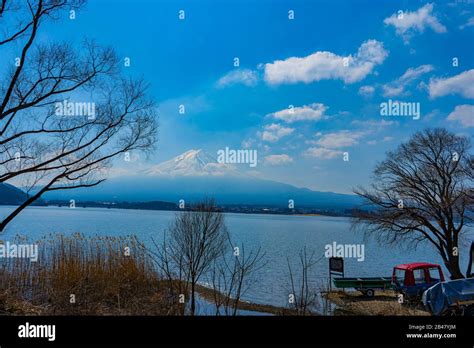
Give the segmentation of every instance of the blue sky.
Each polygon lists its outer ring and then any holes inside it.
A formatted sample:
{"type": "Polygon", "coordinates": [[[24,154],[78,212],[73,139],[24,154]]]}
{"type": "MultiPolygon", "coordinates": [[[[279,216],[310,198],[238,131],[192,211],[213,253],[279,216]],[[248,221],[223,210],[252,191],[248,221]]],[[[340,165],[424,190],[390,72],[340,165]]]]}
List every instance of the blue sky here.
{"type": "Polygon", "coordinates": [[[113,46],[121,57],[130,57],[132,63],[125,73],[143,77],[150,83],[152,96],[157,101],[160,123],[158,150],[147,162],[141,159],[131,165],[120,162],[115,167],[131,171],[153,165],[192,149],[203,149],[213,155],[222,148],[258,150],[259,165],[254,169],[243,165],[242,170],[252,170],[253,175],[323,191],[350,192],[356,185],[368,185],[374,164],[385,157],[385,153],[410,137],[415,131],[428,127],[444,126],[456,133],[472,136],[474,127],[474,0],[431,2],[417,1],[262,1],[210,1],[94,0],[72,20],[66,19],[48,26],[41,39],[78,41],[91,37],[101,44],[113,46]],[[420,103],[421,115],[419,120],[404,116],[380,116],[380,104],[389,100],[420,103]],[[179,10],[185,10],[185,20],[179,20],[179,10]],[[179,105],[185,105],[185,114],[179,114],[179,105]],[[343,161],[343,152],[349,152],[349,161],[343,161]],[[234,67],[234,58],[239,58],[240,66],[234,67]],[[288,19],[290,9],[294,11],[294,19],[288,19]],[[453,57],[458,58],[458,66],[453,66],[453,57]]]}

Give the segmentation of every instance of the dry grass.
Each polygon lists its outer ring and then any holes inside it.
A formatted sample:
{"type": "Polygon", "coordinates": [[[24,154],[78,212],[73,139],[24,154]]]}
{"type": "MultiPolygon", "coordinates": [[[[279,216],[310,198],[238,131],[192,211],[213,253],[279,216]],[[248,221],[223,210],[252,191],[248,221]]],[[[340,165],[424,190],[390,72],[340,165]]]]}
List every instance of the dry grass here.
{"type": "Polygon", "coordinates": [[[181,308],[170,294],[169,284],[160,279],[142,245],[133,236],[121,237],[85,237],[79,233],[71,236],[51,235],[39,241],[39,254],[37,263],[25,258],[5,259],[0,262],[0,313],[7,314],[78,315],[168,315],[181,313],[181,308]],[[72,294],[75,298],[75,303],[71,303],[72,294]]]}
{"type": "Polygon", "coordinates": [[[400,305],[397,300],[397,294],[393,291],[389,290],[387,291],[378,291],[373,298],[368,298],[363,296],[358,292],[331,291],[325,295],[329,300],[337,305],[334,315],[340,315],[371,316],[375,315],[382,316],[426,316],[430,314],[419,306],[409,305],[400,305]]]}

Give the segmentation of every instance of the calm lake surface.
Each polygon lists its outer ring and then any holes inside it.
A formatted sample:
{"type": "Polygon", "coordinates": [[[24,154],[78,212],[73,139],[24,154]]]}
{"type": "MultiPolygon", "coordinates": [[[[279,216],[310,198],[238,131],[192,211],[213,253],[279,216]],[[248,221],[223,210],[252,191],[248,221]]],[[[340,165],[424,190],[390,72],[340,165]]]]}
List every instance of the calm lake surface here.
{"type": "MultiPolygon", "coordinates": [[[[363,235],[350,231],[350,218],[336,217],[231,214],[226,214],[226,223],[236,244],[244,243],[246,250],[260,248],[266,253],[267,264],[255,277],[255,282],[245,295],[244,299],[259,303],[286,306],[288,301],[289,287],[287,264],[286,257],[296,267],[298,263],[298,253],[306,246],[308,253],[315,251],[317,259],[324,255],[325,246],[334,242],[341,244],[365,244],[365,259],[362,263],[354,259],[345,259],[346,277],[365,276],[390,276],[393,266],[397,264],[422,261],[440,263],[440,259],[432,248],[427,245],[414,250],[398,247],[388,247],[369,240],[364,241],[363,235]]],[[[88,208],[30,207],[18,216],[0,236],[1,240],[11,240],[17,235],[27,236],[32,242],[50,233],[61,233],[68,234],[79,232],[87,236],[100,235],[127,235],[134,234],[148,246],[152,237],[156,240],[161,240],[165,230],[173,220],[175,212],[88,208]]],[[[311,284],[319,286],[328,280],[328,260],[324,258],[315,266],[311,275],[311,284]]],[[[0,216],[5,216],[11,207],[1,206],[0,216]]],[[[468,259],[464,258],[460,268],[465,271],[468,259]]],[[[473,235],[471,230],[465,240],[473,240],[473,235]]],[[[466,255],[467,243],[461,253],[466,255]]]]}

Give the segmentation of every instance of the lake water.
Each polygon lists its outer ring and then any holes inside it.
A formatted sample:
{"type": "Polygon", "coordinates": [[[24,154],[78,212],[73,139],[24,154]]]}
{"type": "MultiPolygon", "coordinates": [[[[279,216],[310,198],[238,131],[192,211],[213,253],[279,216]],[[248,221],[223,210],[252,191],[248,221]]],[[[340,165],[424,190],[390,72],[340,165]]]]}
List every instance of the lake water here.
{"type": "MultiPolygon", "coordinates": [[[[410,250],[400,247],[389,247],[378,244],[372,240],[364,240],[363,235],[350,230],[350,218],[338,217],[226,214],[226,223],[233,239],[237,244],[244,243],[246,249],[261,247],[266,255],[267,265],[256,274],[255,282],[243,298],[257,303],[287,306],[289,290],[287,264],[286,257],[296,267],[298,263],[298,253],[305,247],[309,253],[315,251],[317,258],[324,256],[325,246],[334,242],[341,244],[365,244],[365,259],[362,263],[354,259],[345,259],[345,275],[349,277],[360,276],[390,276],[393,266],[397,264],[422,261],[440,263],[441,259],[429,245],[420,247],[416,250],[410,250]]],[[[78,231],[86,235],[125,235],[134,234],[147,245],[152,237],[156,240],[161,240],[164,231],[173,220],[175,213],[164,211],[149,211],[89,208],[29,207],[17,217],[0,236],[1,240],[12,240],[16,234],[27,236],[34,241],[50,233],[59,233],[70,234],[78,231]]],[[[314,266],[310,282],[315,288],[328,280],[328,260],[324,258],[314,266]]],[[[0,210],[0,216],[5,216],[11,207],[2,206],[0,210]]],[[[462,258],[461,270],[466,271],[467,258],[462,258]]],[[[473,240],[472,232],[467,239],[473,240]]],[[[467,254],[462,250],[461,255],[467,254]]]]}

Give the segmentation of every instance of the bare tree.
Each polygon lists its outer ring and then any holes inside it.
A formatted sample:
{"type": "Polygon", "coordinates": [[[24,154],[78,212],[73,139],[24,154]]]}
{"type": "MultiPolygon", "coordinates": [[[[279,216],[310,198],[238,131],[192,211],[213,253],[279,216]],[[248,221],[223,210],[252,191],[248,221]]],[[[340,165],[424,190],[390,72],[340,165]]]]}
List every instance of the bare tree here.
{"type": "MultiPolygon", "coordinates": [[[[213,286],[213,300],[216,307],[216,315],[222,314],[219,309],[223,308],[226,315],[236,315],[239,303],[243,294],[247,291],[251,284],[251,275],[264,266],[263,260],[265,255],[260,248],[247,253],[243,244],[239,247],[234,246],[223,221],[221,213],[217,210],[212,200],[197,204],[191,211],[178,214],[172,226],[165,235],[162,242],[158,243],[153,239],[154,249],[148,250],[163,277],[167,280],[171,298],[178,299],[183,295],[187,298],[191,293],[191,311],[193,315],[195,308],[192,304],[196,285],[202,275],[206,275],[209,281],[213,286]],[[208,229],[215,230],[209,234],[208,229]],[[225,239],[230,247],[226,247],[225,239]],[[200,214],[202,218],[195,218],[200,214]],[[226,253],[226,249],[233,252],[226,253]]],[[[183,300],[183,315],[186,304],[183,300]]]]}
{"type": "Polygon", "coordinates": [[[308,315],[313,314],[318,303],[318,297],[317,292],[310,283],[309,279],[309,275],[315,264],[321,260],[324,256],[316,259],[314,252],[308,255],[306,248],[299,252],[299,263],[296,274],[291,265],[290,260],[287,256],[287,261],[290,291],[289,296],[289,304],[296,315],[308,315]]]}
{"type": "Polygon", "coordinates": [[[213,200],[207,200],[193,206],[191,210],[177,213],[174,221],[167,232],[167,241],[164,247],[165,253],[161,252],[168,260],[168,269],[176,274],[177,271],[190,285],[191,306],[190,311],[192,316],[195,314],[196,306],[196,286],[202,276],[208,272],[216,260],[222,256],[225,245],[227,232],[224,220],[224,216],[217,208],[213,200]]]}
{"type": "Polygon", "coordinates": [[[234,246],[228,234],[228,239],[232,252],[230,255],[224,255],[220,258],[215,260],[212,268],[210,272],[210,281],[213,287],[213,298],[216,309],[216,315],[220,315],[222,307],[225,314],[236,316],[241,299],[252,283],[252,275],[265,265],[264,259],[266,255],[261,252],[261,248],[246,253],[244,243],[239,247],[234,246]]]}
{"type": "Polygon", "coordinates": [[[188,298],[189,292],[189,283],[186,277],[185,272],[184,254],[181,253],[177,254],[171,254],[172,250],[168,246],[168,244],[165,233],[162,243],[157,243],[152,237],[152,242],[154,245],[154,249],[147,249],[147,251],[154,261],[162,277],[168,282],[169,300],[174,302],[178,301],[178,303],[182,304],[181,311],[181,315],[185,315],[186,303],[186,298],[188,298]]]}
{"type": "Polygon", "coordinates": [[[0,222],[0,232],[25,208],[49,191],[96,186],[106,179],[107,170],[118,156],[135,151],[147,151],[152,149],[156,141],[157,124],[154,103],[147,96],[147,84],[142,80],[135,80],[122,77],[119,61],[113,49],[101,47],[91,41],[86,41],[80,46],[63,43],[38,43],[38,33],[45,22],[54,20],[82,7],[85,2],[80,0],[45,0],[15,1],[3,0],[0,6],[0,22],[5,29],[0,37],[0,56],[12,57],[6,71],[0,72],[0,183],[11,183],[22,187],[28,194],[28,199],[0,222]],[[19,56],[9,54],[20,47],[19,56]]]}
{"type": "Polygon", "coordinates": [[[375,235],[379,241],[391,244],[407,242],[415,247],[421,242],[428,242],[434,246],[450,273],[452,279],[463,278],[459,265],[459,252],[460,240],[466,225],[472,223],[473,201],[474,158],[470,152],[470,142],[468,138],[453,134],[444,129],[436,128],[418,132],[407,142],[400,145],[396,150],[387,153],[387,158],[376,166],[371,190],[359,188],[354,192],[365,199],[366,208],[359,211],[354,221],[354,227],[363,229],[367,235],[375,235]]]}

